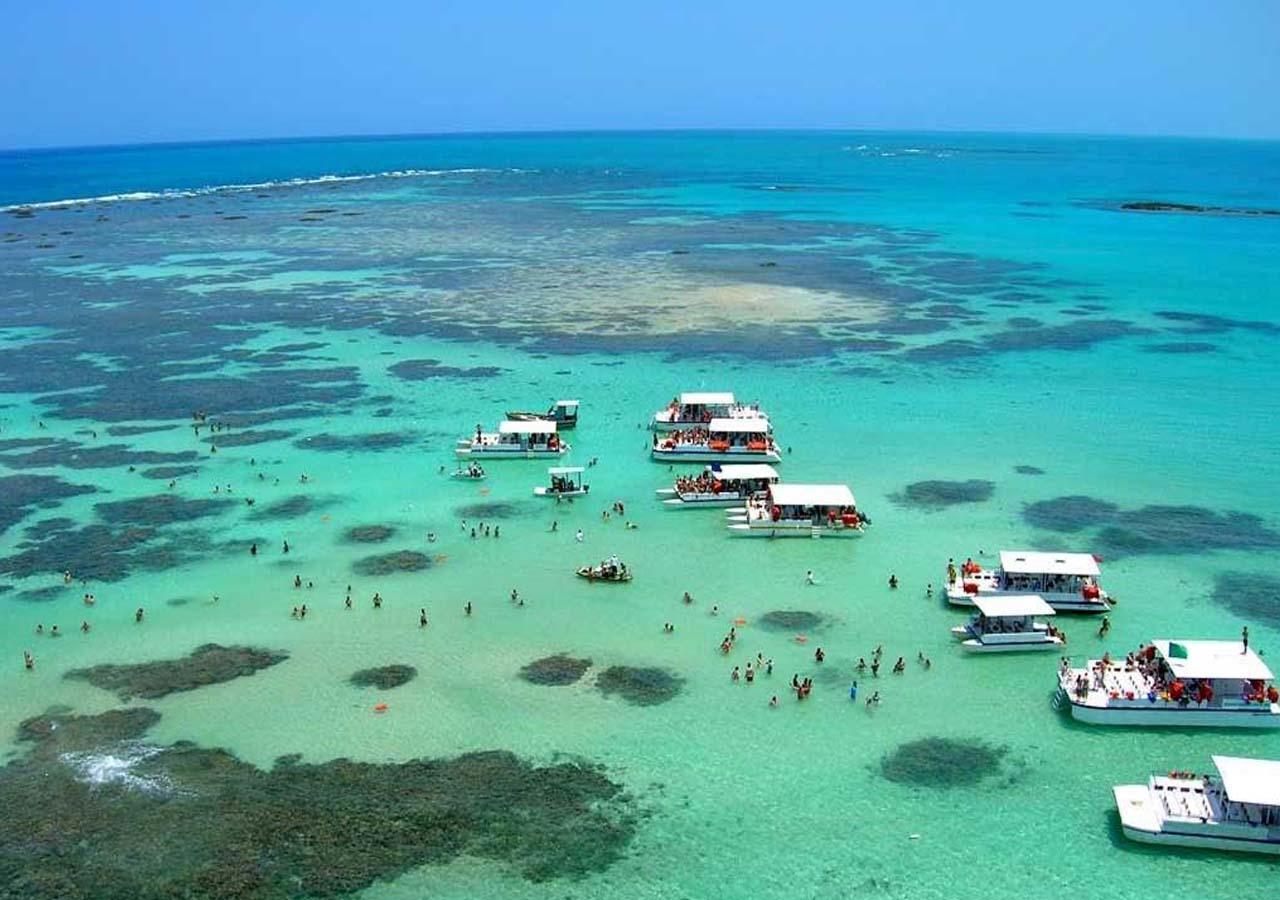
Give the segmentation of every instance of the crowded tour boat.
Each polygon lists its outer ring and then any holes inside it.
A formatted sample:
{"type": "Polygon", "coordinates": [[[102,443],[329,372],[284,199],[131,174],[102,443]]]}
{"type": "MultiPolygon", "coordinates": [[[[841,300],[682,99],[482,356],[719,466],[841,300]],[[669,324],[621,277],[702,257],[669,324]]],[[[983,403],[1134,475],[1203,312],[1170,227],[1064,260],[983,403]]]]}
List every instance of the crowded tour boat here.
{"type": "Polygon", "coordinates": [[[717,462],[757,461],[777,463],[781,461],[768,419],[760,417],[747,419],[714,419],[704,426],[693,426],[678,430],[654,433],[652,445],[652,457],[659,461],[717,462]]]}
{"type": "Polygon", "coordinates": [[[762,492],[779,481],[779,476],[772,466],[762,463],[713,465],[706,466],[698,476],[679,476],[671,488],[660,489],[656,492],[667,508],[702,508],[740,504],[762,492]]]}
{"type": "Polygon", "coordinates": [[[820,537],[828,535],[847,536],[860,534],[868,521],[857,509],[853,493],[847,485],[833,484],[799,484],[777,483],[768,486],[764,492],[748,500],[745,506],[727,510],[729,532],[737,536],[788,537],[820,537]]]}
{"type": "Polygon", "coordinates": [[[547,470],[549,478],[549,485],[534,487],[533,492],[536,496],[551,497],[574,497],[586,495],[589,491],[589,485],[583,483],[584,467],[552,467],[547,470]]]}
{"type": "Polygon", "coordinates": [[[654,413],[650,426],[657,431],[668,431],[709,424],[713,419],[757,418],[764,417],[757,404],[741,404],[736,402],[734,394],[730,392],[685,392],[674,398],[667,407],[654,413]]]}
{"type": "Polygon", "coordinates": [[[1068,701],[1072,717],[1089,724],[1140,726],[1280,728],[1280,693],[1273,682],[1273,674],[1257,653],[1236,641],[1192,640],[1156,640],[1118,661],[1108,655],[1088,661],[1084,668],[1075,668],[1065,659],[1059,671],[1059,702],[1068,701]]]}
{"type": "Polygon", "coordinates": [[[1138,842],[1231,851],[1280,855],[1280,760],[1219,756],[1212,757],[1218,775],[1171,771],[1167,776],[1151,775],[1146,784],[1116,785],[1113,791],[1124,835],[1138,842]]]}
{"type": "Polygon", "coordinates": [[[599,581],[619,583],[628,582],[632,579],[632,574],[625,563],[620,562],[618,556],[614,555],[604,560],[597,566],[583,566],[576,571],[577,575],[590,581],[599,581]]]}
{"type": "Polygon", "coordinates": [[[569,446],[559,438],[556,422],[542,421],[507,421],[500,422],[498,433],[485,433],[477,426],[474,436],[459,440],[455,452],[459,457],[482,456],[490,458],[523,458],[558,457],[569,450],[569,446]]]}
{"type": "Polygon", "coordinates": [[[548,421],[556,423],[558,430],[562,431],[574,428],[577,424],[580,402],[576,400],[558,400],[545,412],[515,411],[508,411],[506,415],[508,421],[548,421]]]}
{"type": "Polygon", "coordinates": [[[969,558],[958,568],[953,560],[948,562],[946,581],[946,595],[950,604],[958,606],[973,606],[975,597],[1033,593],[1042,597],[1056,612],[1087,613],[1105,613],[1111,609],[1111,600],[1098,584],[1100,572],[1099,561],[1092,554],[1030,551],[1000,551],[1000,567],[988,570],[969,558]]]}
{"type": "Polygon", "coordinates": [[[961,647],[968,652],[1002,652],[1050,650],[1063,646],[1066,638],[1052,625],[1036,619],[1054,616],[1054,611],[1039,595],[1012,595],[986,596],[980,595],[973,601],[978,611],[967,624],[951,628],[953,636],[963,641],[961,647]]]}

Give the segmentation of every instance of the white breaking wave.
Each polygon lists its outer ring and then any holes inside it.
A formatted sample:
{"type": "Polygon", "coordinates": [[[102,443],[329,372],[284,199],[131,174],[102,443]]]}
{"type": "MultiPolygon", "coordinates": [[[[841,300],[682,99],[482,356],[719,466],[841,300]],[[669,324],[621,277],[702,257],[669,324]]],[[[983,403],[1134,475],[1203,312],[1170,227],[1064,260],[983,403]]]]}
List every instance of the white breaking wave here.
{"type": "Polygon", "coordinates": [[[113,784],[147,793],[169,795],[174,793],[171,784],[165,778],[135,774],[133,770],[137,764],[161,752],[161,747],[137,744],[117,747],[115,752],[81,752],[61,754],[59,758],[75,772],[79,780],[94,787],[113,784]]]}
{"type": "Polygon", "coordinates": [[[237,193],[335,183],[358,182],[385,179],[422,178],[460,174],[505,173],[522,174],[524,169],[454,168],[450,169],[417,169],[395,170],[366,174],[344,175],[329,174],[313,177],[251,183],[219,185],[196,188],[176,188],[157,191],[140,191],[87,197],[13,204],[0,207],[0,213],[21,210],[56,209],[85,205],[186,198],[215,194],[237,193]]]}

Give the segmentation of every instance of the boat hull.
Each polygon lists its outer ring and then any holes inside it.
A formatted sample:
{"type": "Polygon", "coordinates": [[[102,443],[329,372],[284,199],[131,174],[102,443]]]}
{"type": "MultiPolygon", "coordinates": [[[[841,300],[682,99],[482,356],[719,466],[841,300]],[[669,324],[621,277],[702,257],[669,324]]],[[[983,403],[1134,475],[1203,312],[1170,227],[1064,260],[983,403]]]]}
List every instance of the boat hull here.
{"type": "Polygon", "coordinates": [[[663,501],[665,507],[673,509],[711,508],[731,507],[743,503],[744,498],[740,496],[732,496],[728,497],[708,495],[688,498],[677,495],[663,501]]]}
{"type": "Polygon", "coordinates": [[[1071,714],[1076,720],[1093,725],[1154,727],[1196,727],[1270,729],[1280,728],[1280,704],[1260,705],[1256,708],[1227,709],[1190,706],[1185,707],[1177,706],[1156,705],[1146,708],[1136,706],[1132,707],[1093,706],[1078,702],[1064,692],[1062,696],[1070,703],[1071,714]]]}
{"type": "Polygon", "coordinates": [[[560,498],[558,497],[576,497],[585,496],[589,493],[588,489],[565,491],[555,492],[544,486],[534,487],[533,492],[535,496],[560,498]]]}
{"type": "Polygon", "coordinates": [[[781,455],[775,450],[754,451],[748,450],[738,450],[718,451],[703,447],[665,449],[653,448],[651,452],[653,460],[669,462],[699,462],[703,463],[720,462],[728,463],[741,462],[757,462],[778,463],[782,461],[781,455]]]}
{"type": "Polygon", "coordinates": [[[962,647],[966,652],[979,653],[1023,652],[1056,650],[1062,647],[1061,639],[1050,637],[1038,640],[1007,641],[988,643],[976,638],[971,638],[962,642],[962,647]]]}
{"type": "Polygon", "coordinates": [[[808,523],[793,525],[785,523],[771,523],[755,525],[742,522],[732,522],[727,526],[731,535],[741,537],[781,538],[787,537],[804,538],[850,538],[860,536],[862,531],[856,528],[832,528],[825,526],[814,526],[808,523]]]}
{"type": "Polygon", "coordinates": [[[1147,785],[1116,785],[1113,791],[1124,835],[1131,840],[1147,844],[1272,855],[1280,855],[1280,841],[1223,835],[1191,834],[1167,829],[1154,808],[1154,800],[1147,785]]]}
{"type": "Polygon", "coordinates": [[[600,576],[588,567],[580,568],[576,573],[578,576],[594,583],[626,583],[632,581],[632,576],[629,571],[619,576],[609,578],[600,576]]]}
{"type": "Polygon", "coordinates": [[[558,431],[573,429],[577,422],[576,418],[572,419],[559,419],[554,416],[543,413],[508,411],[505,418],[510,421],[547,421],[556,423],[558,431]]]}
{"type": "MultiPolygon", "coordinates": [[[[1055,612],[1064,613],[1103,614],[1111,611],[1112,607],[1108,601],[1094,601],[1086,600],[1078,594],[1063,594],[1041,593],[1040,595],[1055,612]]],[[[974,608],[974,595],[952,587],[947,587],[946,592],[948,603],[953,606],[967,608],[974,608]]],[[[1016,596],[1020,592],[992,591],[984,591],[979,594],[985,597],[1016,596]]]]}
{"type": "Polygon", "coordinates": [[[520,459],[559,458],[570,449],[566,446],[558,450],[506,448],[476,447],[457,447],[455,453],[459,458],[506,459],[520,459]]]}

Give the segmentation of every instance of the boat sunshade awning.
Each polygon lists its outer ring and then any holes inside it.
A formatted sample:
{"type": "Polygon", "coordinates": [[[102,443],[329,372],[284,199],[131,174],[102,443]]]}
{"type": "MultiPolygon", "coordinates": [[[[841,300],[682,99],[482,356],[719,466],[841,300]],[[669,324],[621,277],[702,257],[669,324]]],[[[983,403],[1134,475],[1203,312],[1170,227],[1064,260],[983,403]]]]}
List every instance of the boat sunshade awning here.
{"type": "Polygon", "coordinates": [[[1096,577],[1101,573],[1097,560],[1089,553],[1066,553],[1031,551],[1000,551],[1001,567],[1006,574],[1085,576],[1096,577]]]}
{"type": "Polygon", "coordinates": [[[713,465],[708,468],[712,475],[718,478],[726,480],[762,479],[775,479],[779,477],[775,469],[767,464],[727,464],[725,465],[713,465]]]}
{"type": "Polygon", "coordinates": [[[680,394],[679,400],[682,405],[694,405],[705,406],[718,405],[729,406],[735,404],[735,395],[731,392],[687,392],[680,394]]]}
{"type": "Polygon", "coordinates": [[[565,408],[576,408],[580,406],[580,401],[576,400],[558,400],[555,405],[556,407],[565,408]]]}
{"type": "Polygon", "coordinates": [[[1221,777],[1224,790],[1229,800],[1240,803],[1280,806],[1280,760],[1274,760],[1220,756],[1215,755],[1211,758],[1221,777]]]}
{"type": "Polygon", "coordinates": [[[1177,640],[1156,640],[1151,642],[1176,677],[1184,679],[1229,679],[1270,681],[1274,676],[1270,669],[1252,649],[1242,653],[1242,643],[1237,641],[1177,640]]]}
{"type": "Polygon", "coordinates": [[[770,427],[768,419],[763,416],[748,418],[713,418],[706,427],[711,433],[767,433],[770,427]]]}
{"type": "Polygon", "coordinates": [[[1025,595],[986,596],[979,594],[973,597],[974,604],[985,617],[1051,616],[1055,614],[1054,610],[1040,595],[1025,595]]]}
{"type": "Polygon", "coordinates": [[[557,426],[555,422],[541,420],[525,421],[508,421],[500,422],[499,433],[504,434],[548,434],[557,432],[557,426]]]}
{"type": "Polygon", "coordinates": [[[579,474],[585,471],[583,467],[552,467],[547,470],[549,475],[555,476],[562,475],[579,474]]]}
{"type": "Polygon", "coordinates": [[[856,506],[854,495],[848,486],[836,484],[797,484],[781,483],[771,486],[770,493],[773,503],[782,506],[856,506]]]}

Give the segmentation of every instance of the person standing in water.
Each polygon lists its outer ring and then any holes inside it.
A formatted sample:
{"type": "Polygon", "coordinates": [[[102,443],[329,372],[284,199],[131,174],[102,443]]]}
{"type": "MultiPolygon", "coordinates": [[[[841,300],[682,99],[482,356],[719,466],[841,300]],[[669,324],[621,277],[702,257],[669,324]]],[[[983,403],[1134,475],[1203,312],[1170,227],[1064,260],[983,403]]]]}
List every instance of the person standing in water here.
{"type": "Polygon", "coordinates": [[[424,608],[420,608],[420,628],[425,628],[428,624],[428,620],[427,615],[424,608]]]}
{"type": "Polygon", "coordinates": [[[144,610],[142,607],[138,607],[135,613],[135,623],[142,623],[144,616],[144,610]]]}

